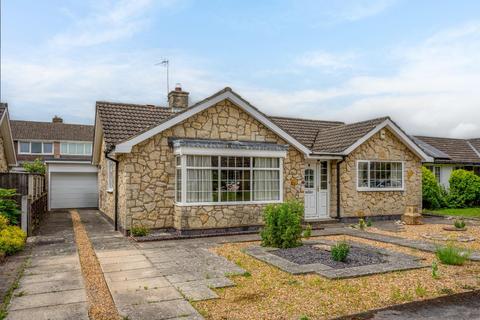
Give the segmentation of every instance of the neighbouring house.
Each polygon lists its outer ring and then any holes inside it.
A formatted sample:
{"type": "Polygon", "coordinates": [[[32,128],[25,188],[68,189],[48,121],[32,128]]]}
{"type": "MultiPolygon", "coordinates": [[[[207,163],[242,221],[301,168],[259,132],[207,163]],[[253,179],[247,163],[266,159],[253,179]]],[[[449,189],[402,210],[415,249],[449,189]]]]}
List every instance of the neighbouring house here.
{"type": "Polygon", "coordinates": [[[11,168],[16,166],[17,164],[16,156],[14,146],[11,129],[10,123],[10,119],[8,111],[8,105],[5,103],[0,103],[0,172],[8,172],[11,168]]]}
{"type": "Polygon", "coordinates": [[[433,161],[425,163],[425,166],[434,173],[438,182],[446,188],[449,188],[449,181],[452,171],[456,169],[462,169],[471,171],[480,176],[480,138],[472,139],[461,139],[434,137],[415,136],[414,139],[417,143],[433,160],[433,161]]]}
{"type": "Polygon", "coordinates": [[[10,120],[15,148],[19,165],[15,170],[23,171],[22,163],[41,159],[47,166],[47,177],[49,197],[49,209],[97,207],[98,203],[97,178],[97,168],[91,164],[92,145],[94,129],[93,125],[68,124],[63,122],[62,118],[55,116],[51,122],[46,122],[15,120],[10,120]]]}
{"type": "Polygon", "coordinates": [[[386,218],[397,217],[405,212],[406,206],[411,205],[421,208],[421,163],[433,161],[409,136],[388,117],[347,124],[338,122],[267,116],[228,87],[190,106],[188,102],[188,93],[178,87],[168,95],[169,107],[108,102],[96,102],[95,131],[92,160],[98,166],[99,198],[99,209],[124,231],[138,225],[153,229],[176,230],[183,233],[203,231],[207,229],[226,230],[244,230],[262,225],[262,210],[268,204],[295,198],[305,204],[305,221],[317,221],[330,218],[351,219],[367,216],[386,218]]]}

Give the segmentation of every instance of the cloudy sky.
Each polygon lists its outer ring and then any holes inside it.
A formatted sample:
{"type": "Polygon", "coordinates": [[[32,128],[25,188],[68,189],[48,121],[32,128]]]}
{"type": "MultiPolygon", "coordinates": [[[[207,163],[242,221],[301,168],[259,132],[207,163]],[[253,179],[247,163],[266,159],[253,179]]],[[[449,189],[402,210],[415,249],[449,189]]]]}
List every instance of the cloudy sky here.
{"type": "Polygon", "coordinates": [[[353,122],[388,114],[409,133],[416,134],[456,137],[480,137],[480,1],[348,0],[341,1],[305,0],[250,1],[198,0],[43,0],[1,0],[1,101],[9,103],[12,118],[49,121],[53,115],[59,115],[70,123],[93,123],[95,100],[102,100],[166,105],[166,68],[154,65],[166,56],[170,61],[170,87],[179,81],[195,102],[226,86],[230,86],[253,104],[269,114],[353,122]]]}

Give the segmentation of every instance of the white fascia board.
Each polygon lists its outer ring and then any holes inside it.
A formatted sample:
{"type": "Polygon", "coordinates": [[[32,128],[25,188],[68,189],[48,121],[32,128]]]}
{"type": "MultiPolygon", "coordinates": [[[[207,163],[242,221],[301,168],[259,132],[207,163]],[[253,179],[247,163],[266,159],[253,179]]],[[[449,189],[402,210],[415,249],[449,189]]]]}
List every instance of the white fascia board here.
{"type": "Polygon", "coordinates": [[[101,151],[102,153],[101,147],[103,139],[103,132],[98,115],[99,114],[96,114],[95,125],[95,133],[93,146],[92,151],[92,158],[91,163],[95,165],[99,163],[101,157],[100,156],[101,151]]]}
{"type": "Polygon", "coordinates": [[[18,166],[14,144],[13,140],[8,111],[8,107],[3,114],[1,119],[0,120],[0,129],[4,131],[3,133],[7,136],[7,139],[4,139],[4,142],[10,151],[11,152],[6,152],[6,155],[8,159],[8,165],[11,166],[18,166]]]}
{"type": "Polygon", "coordinates": [[[189,118],[194,115],[205,110],[210,107],[226,99],[227,99],[241,108],[268,128],[302,152],[307,155],[311,153],[311,151],[280,128],[262,114],[240,99],[230,91],[227,91],[202,103],[192,107],[188,110],[143,133],[117,145],[115,148],[115,153],[130,153],[133,146],[189,118]]]}
{"type": "Polygon", "coordinates": [[[392,133],[406,145],[410,148],[409,149],[422,159],[423,162],[432,162],[433,158],[429,156],[408,137],[398,126],[394,124],[391,120],[387,119],[378,125],[372,130],[365,135],[342,153],[345,155],[348,155],[382,129],[386,127],[392,131],[392,133]]]}
{"type": "Polygon", "coordinates": [[[184,147],[178,147],[174,149],[174,155],[200,155],[223,156],[233,156],[256,157],[268,157],[285,158],[287,155],[287,151],[260,150],[244,150],[240,149],[220,148],[206,148],[184,147]]]}

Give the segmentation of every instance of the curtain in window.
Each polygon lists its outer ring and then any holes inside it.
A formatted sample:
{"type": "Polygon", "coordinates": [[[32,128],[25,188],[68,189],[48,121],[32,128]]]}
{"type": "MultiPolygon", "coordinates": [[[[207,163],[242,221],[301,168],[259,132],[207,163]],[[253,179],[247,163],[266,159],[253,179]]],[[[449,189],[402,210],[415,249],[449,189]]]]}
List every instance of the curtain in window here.
{"type": "MultiPolygon", "coordinates": [[[[212,169],[187,169],[187,202],[213,202],[213,188],[212,169]]],[[[212,164],[210,156],[187,156],[187,167],[211,167],[212,164]]]]}
{"type": "Polygon", "coordinates": [[[254,170],[254,182],[253,187],[254,191],[253,195],[255,201],[279,200],[279,172],[275,170],[254,170]]]}

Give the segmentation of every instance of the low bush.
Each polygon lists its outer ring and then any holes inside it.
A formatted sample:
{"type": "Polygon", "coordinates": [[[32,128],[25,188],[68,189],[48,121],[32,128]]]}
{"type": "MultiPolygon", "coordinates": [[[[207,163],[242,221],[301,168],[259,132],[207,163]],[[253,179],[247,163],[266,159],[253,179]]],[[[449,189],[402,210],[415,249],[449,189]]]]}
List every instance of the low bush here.
{"type": "Polygon", "coordinates": [[[301,222],[304,209],[303,205],[300,201],[292,200],[281,204],[269,204],[264,210],[263,216],[265,225],[261,233],[262,243],[263,246],[267,246],[281,248],[290,248],[300,246],[301,242],[302,229],[301,222]]]}
{"type": "Polygon", "coordinates": [[[149,234],[149,230],[146,228],[142,226],[135,226],[130,229],[132,235],[138,237],[147,236],[149,234]]]}
{"type": "Polygon", "coordinates": [[[312,226],[309,224],[307,224],[307,225],[303,232],[303,237],[307,239],[311,237],[312,231],[312,226]]]}
{"type": "Polygon", "coordinates": [[[463,219],[455,219],[454,222],[454,227],[458,229],[464,229],[466,225],[466,224],[463,219]]]}
{"type": "Polygon", "coordinates": [[[15,225],[19,224],[19,220],[21,212],[18,208],[17,202],[13,198],[16,194],[16,189],[6,189],[0,188],[0,216],[6,217],[10,223],[10,224],[15,225]]]}
{"type": "Polygon", "coordinates": [[[469,259],[471,252],[469,251],[455,246],[451,243],[444,246],[437,247],[436,251],[436,255],[439,260],[444,264],[451,265],[464,265],[465,261],[469,259]]]}
{"type": "Polygon", "coordinates": [[[360,217],[358,224],[358,226],[360,230],[364,230],[367,226],[366,221],[365,223],[365,219],[361,218],[360,217]]]}
{"type": "Polygon", "coordinates": [[[424,167],[422,167],[422,203],[424,208],[431,209],[437,209],[445,206],[445,192],[443,188],[439,184],[436,179],[434,174],[431,171],[424,167]]]}
{"type": "Polygon", "coordinates": [[[45,174],[46,170],[46,166],[41,159],[37,158],[32,162],[27,162],[23,163],[23,167],[26,172],[32,173],[45,174]]]}
{"type": "Polygon", "coordinates": [[[447,198],[448,206],[452,208],[457,208],[472,207],[480,204],[480,177],[474,173],[470,171],[462,170],[454,170],[451,175],[449,181],[450,186],[449,193],[447,198]]]}
{"type": "Polygon", "coordinates": [[[4,252],[5,254],[10,255],[15,253],[23,249],[25,245],[26,237],[26,233],[17,226],[12,226],[6,225],[0,231],[0,252],[4,252]]]}
{"type": "Polygon", "coordinates": [[[331,254],[332,258],[334,261],[338,261],[345,262],[348,256],[350,249],[350,245],[345,241],[341,241],[334,245],[331,250],[331,254]]]}

